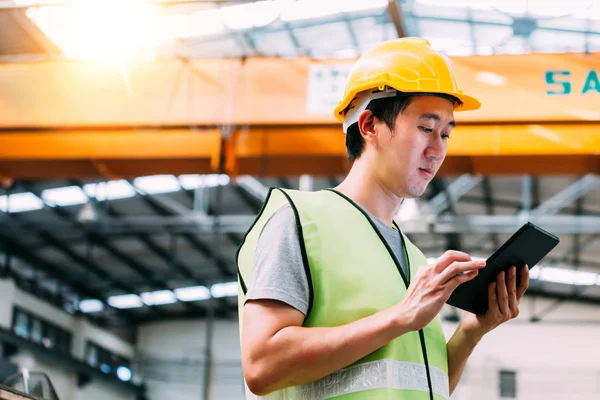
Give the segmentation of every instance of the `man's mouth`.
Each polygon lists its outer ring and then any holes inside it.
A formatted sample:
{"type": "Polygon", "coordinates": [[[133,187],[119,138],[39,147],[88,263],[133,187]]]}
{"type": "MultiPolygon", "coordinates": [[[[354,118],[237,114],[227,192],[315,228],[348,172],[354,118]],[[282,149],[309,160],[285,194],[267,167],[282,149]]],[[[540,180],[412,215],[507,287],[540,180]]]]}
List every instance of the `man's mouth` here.
{"type": "Polygon", "coordinates": [[[423,176],[424,175],[427,178],[432,178],[434,174],[433,169],[429,168],[419,168],[419,170],[423,176]]]}

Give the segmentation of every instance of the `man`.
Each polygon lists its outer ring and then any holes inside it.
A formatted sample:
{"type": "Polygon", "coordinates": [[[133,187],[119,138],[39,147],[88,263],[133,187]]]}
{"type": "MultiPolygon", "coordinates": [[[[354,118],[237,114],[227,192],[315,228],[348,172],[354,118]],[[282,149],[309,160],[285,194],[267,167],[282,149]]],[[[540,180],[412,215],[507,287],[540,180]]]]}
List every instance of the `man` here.
{"type": "Polygon", "coordinates": [[[403,234],[392,218],[402,199],[421,196],[444,160],[454,121],[453,112],[477,109],[480,102],[461,92],[447,60],[435,52],[424,39],[405,38],[384,43],[363,55],[351,71],[343,99],[336,108],[335,115],[343,123],[348,154],[353,166],[344,181],[335,189],[312,192],[272,189],[262,211],[245,238],[238,254],[242,362],[244,377],[250,392],[269,399],[395,399],[399,400],[448,399],[457,385],[469,355],[486,333],[518,315],[518,304],[528,285],[528,270],[524,267],[517,290],[517,273],[513,268],[489,287],[489,311],[485,316],[466,313],[451,339],[446,343],[438,314],[454,289],[459,285],[474,278],[486,263],[472,260],[465,252],[448,251],[432,264],[427,265],[426,258],[403,234]]]}

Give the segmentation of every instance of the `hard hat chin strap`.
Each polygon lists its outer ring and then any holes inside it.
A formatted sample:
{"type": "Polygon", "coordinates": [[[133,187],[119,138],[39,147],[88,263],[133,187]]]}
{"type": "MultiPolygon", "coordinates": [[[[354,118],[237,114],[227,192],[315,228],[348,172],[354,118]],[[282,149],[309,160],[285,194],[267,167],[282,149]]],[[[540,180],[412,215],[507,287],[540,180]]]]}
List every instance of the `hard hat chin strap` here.
{"type": "Polygon", "coordinates": [[[397,90],[386,86],[384,90],[375,92],[369,90],[358,93],[354,99],[350,104],[349,109],[345,116],[343,123],[343,129],[344,133],[347,133],[348,128],[353,124],[357,122],[361,113],[366,110],[369,103],[373,100],[385,98],[395,97],[398,92],[397,90]]]}

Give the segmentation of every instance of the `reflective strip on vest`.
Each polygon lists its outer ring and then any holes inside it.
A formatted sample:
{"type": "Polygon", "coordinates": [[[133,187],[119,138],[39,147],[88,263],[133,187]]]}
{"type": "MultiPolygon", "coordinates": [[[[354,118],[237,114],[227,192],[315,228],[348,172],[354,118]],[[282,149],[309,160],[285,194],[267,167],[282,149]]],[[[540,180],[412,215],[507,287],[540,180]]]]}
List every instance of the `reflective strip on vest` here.
{"type": "MultiPolygon", "coordinates": [[[[429,392],[425,365],[409,362],[403,362],[390,359],[384,359],[365,363],[343,369],[315,382],[281,390],[261,398],[271,400],[323,400],[342,395],[370,390],[387,388],[401,390],[412,390],[429,392]]],[[[447,400],[450,400],[448,375],[438,368],[430,366],[430,370],[433,392],[447,400]]]]}

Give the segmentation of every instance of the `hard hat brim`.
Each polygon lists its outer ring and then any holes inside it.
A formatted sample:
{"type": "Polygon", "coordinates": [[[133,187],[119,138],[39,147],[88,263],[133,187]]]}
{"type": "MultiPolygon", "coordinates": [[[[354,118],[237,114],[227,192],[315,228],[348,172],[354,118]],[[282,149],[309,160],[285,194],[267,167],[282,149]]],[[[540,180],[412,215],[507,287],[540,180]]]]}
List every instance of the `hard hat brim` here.
{"type": "MultiPolygon", "coordinates": [[[[451,92],[447,91],[439,92],[429,90],[425,91],[411,90],[413,91],[402,93],[418,95],[427,93],[428,95],[435,94],[443,94],[453,96],[459,99],[463,103],[460,105],[456,105],[453,111],[471,111],[479,109],[481,107],[481,103],[475,98],[469,95],[463,93],[451,92]]],[[[371,90],[375,88],[371,87],[365,87],[362,91],[360,87],[351,95],[346,97],[345,101],[339,103],[334,110],[334,115],[338,121],[343,122],[344,118],[342,113],[352,101],[356,95],[364,90],[371,90]]],[[[393,87],[393,84],[388,86],[393,87]]]]}

